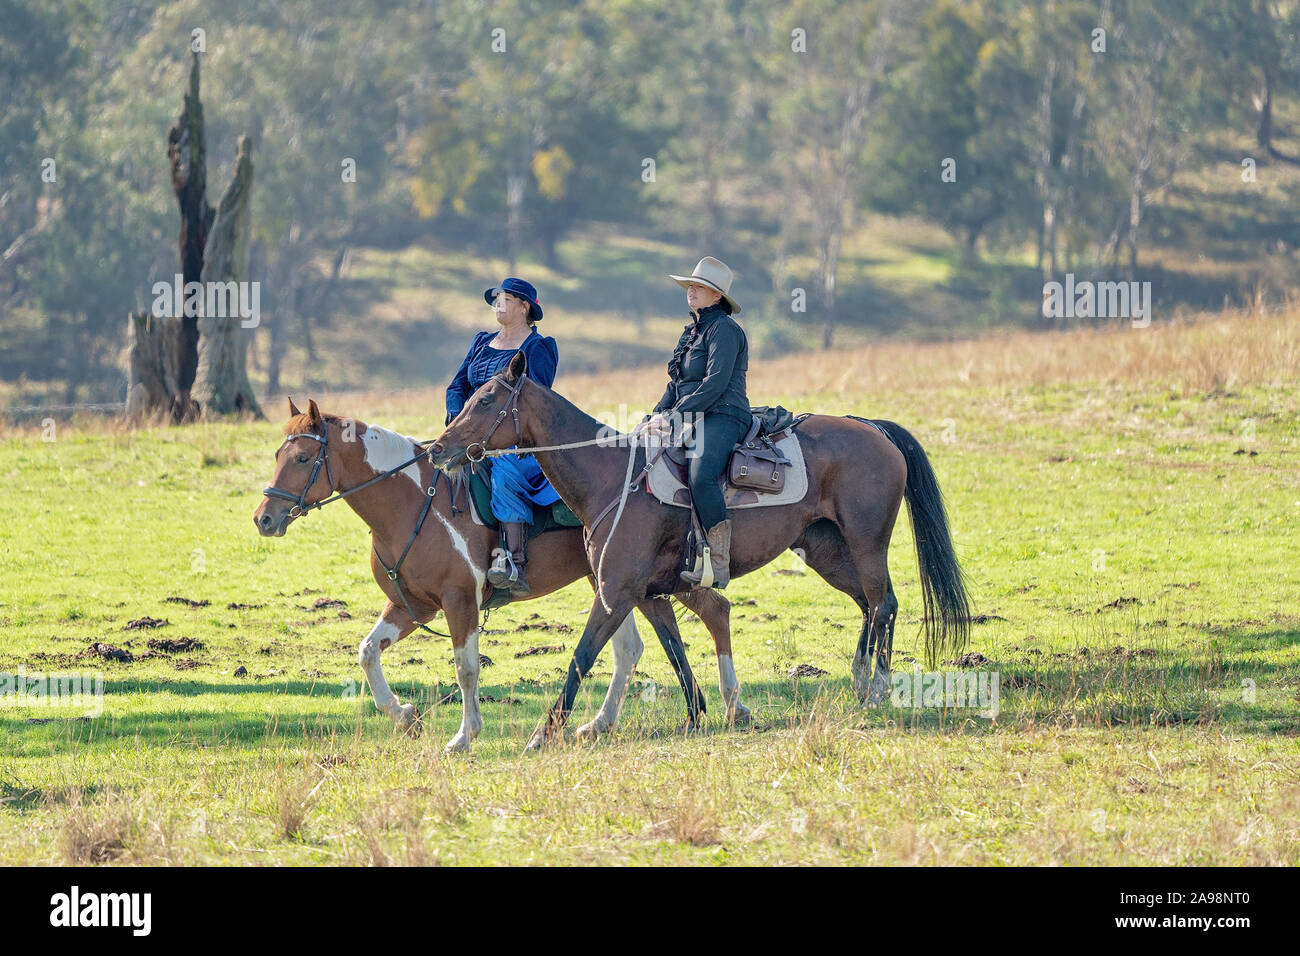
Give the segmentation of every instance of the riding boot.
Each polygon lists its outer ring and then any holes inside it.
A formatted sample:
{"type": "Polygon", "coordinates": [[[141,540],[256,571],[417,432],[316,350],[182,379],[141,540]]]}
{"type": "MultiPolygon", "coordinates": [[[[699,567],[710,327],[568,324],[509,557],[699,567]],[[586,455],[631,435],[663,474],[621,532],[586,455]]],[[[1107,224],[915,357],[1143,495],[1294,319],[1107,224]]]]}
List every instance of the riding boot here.
{"type": "MultiPolygon", "coordinates": [[[[706,534],[706,541],[709,549],[713,580],[710,586],[722,590],[729,582],[729,556],[731,533],[730,519],[726,519],[710,528],[706,534]]],[[[682,573],[681,578],[694,587],[701,587],[703,580],[703,560],[697,560],[695,567],[682,573]]]]}
{"type": "Polygon", "coordinates": [[[503,588],[518,596],[523,596],[530,593],[524,571],[526,560],[526,545],[529,524],[517,522],[501,522],[499,544],[487,576],[490,584],[497,588],[503,588]]]}

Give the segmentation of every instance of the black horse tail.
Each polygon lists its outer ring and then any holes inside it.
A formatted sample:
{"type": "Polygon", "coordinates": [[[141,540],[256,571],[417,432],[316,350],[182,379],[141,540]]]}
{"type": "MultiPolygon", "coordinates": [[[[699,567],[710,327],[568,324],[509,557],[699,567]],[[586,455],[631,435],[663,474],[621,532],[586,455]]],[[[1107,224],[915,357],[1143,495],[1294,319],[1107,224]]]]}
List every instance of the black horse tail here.
{"type": "Polygon", "coordinates": [[[908,469],[904,495],[914,532],[925,613],[924,626],[926,656],[930,667],[943,655],[962,652],[968,641],[971,613],[963,572],[958,562],[951,538],[944,500],[934,472],[922,446],[907,430],[890,421],[873,421],[903,454],[908,469]]]}

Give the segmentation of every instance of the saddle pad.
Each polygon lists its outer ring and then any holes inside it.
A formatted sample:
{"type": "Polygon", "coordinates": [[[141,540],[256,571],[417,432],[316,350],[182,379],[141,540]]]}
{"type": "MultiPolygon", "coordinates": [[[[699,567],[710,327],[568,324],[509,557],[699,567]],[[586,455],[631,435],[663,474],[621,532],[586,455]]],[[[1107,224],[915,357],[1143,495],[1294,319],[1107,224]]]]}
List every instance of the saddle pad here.
{"type": "MultiPolygon", "coordinates": [[[[751,490],[735,488],[720,478],[727,509],[751,508],[792,504],[803,499],[808,489],[807,471],[798,436],[795,432],[790,432],[774,444],[791,462],[786,474],[784,491],[777,493],[758,493],[751,490]]],[[[665,504],[688,508],[691,501],[689,490],[673,473],[665,457],[661,457],[651,469],[647,481],[648,491],[665,504]]]]}
{"type": "MultiPolygon", "coordinates": [[[[497,529],[499,523],[491,511],[491,490],[483,466],[479,467],[472,472],[467,469],[471,506],[470,511],[473,522],[481,526],[497,529]]],[[[531,537],[556,529],[580,527],[581,522],[563,501],[559,500],[548,507],[534,506],[534,520],[530,530],[531,537]]]]}

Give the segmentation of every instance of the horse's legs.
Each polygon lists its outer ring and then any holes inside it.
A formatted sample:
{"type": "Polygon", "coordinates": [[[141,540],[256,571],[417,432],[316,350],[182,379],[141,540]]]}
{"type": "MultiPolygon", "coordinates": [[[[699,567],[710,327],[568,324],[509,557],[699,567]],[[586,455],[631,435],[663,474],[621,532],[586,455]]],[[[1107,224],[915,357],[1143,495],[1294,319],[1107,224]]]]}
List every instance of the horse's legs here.
{"type": "Polygon", "coordinates": [[[889,576],[885,551],[878,549],[854,553],[854,563],[858,570],[863,590],[870,612],[864,615],[864,624],[852,664],[854,683],[860,700],[865,704],[874,706],[889,698],[891,686],[890,673],[893,627],[898,605],[889,576]]]}
{"type": "Polygon", "coordinates": [[[576,736],[580,739],[591,739],[611,729],[617,722],[626,692],[636,666],[642,654],[644,646],[637,630],[633,614],[629,613],[612,637],[614,667],[612,676],[606,696],[599,711],[593,720],[577,729],[576,736]]]}
{"type": "Polygon", "coordinates": [[[839,527],[826,518],[808,528],[795,545],[803,555],[804,561],[832,586],[852,597],[861,610],[863,621],[852,665],[855,687],[863,702],[875,704],[887,698],[890,691],[889,670],[897,602],[889,577],[884,552],[862,560],[869,573],[865,577],[839,527]],[[868,591],[869,583],[881,575],[885,582],[883,596],[872,601],[868,591]]]}
{"type": "MultiPolygon", "coordinates": [[[[659,598],[651,598],[642,600],[638,605],[652,625],[677,676],[684,695],[687,711],[686,728],[694,728],[699,725],[701,716],[706,710],[705,698],[689,664],[670,600],[659,598]]],[[[683,601],[689,608],[690,603],[683,601]]]]}
{"type": "Polygon", "coordinates": [[[398,608],[391,601],[386,603],[383,611],[370,632],[359,644],[358,661],[370,686],[376,707],[391,717],[398,728],[413,736],[418,736],[420,729],[420,713],[414,704],[402,705],[390,688],[384,676],[380,661],[382,652],[412,632],[416,626],[404,610],[398,608]]]}
{"type": "Polygon", "coordinates": [[[567,722],[582,679],[588,674],[597,656],[631,611],[634,601],[625,597],[611,599],[610,604],[611,612],[606,612],[599,599],[593,603],[583,635],[575,649],[561,694],[527,745],[526,750],[537,750],[562,729],[567,722]]]}
{"type": "Polygon", "coordinates": [[[751,711],[739,701],[740,687],[733,661],[729,615],[731,604],[725,596],[713,589],[696,589],[679,596],[679,600],[699,616],[709,631],[713,639],[717,658],[719,687],[726,709],[726,719],[729,724],[747,725],[751,719],[751,711]]]}
{"type": "Polygon", "coordinates": [[[458,731],[445,747],[445,752],[468,752],[482,725],[479,705],[478,688],[480,665],[478,642],[478,607],[472,596],[458,593],[444,596],[444,611],[452,638],[456,679],[462,695],[462,722],[458,731]]]}

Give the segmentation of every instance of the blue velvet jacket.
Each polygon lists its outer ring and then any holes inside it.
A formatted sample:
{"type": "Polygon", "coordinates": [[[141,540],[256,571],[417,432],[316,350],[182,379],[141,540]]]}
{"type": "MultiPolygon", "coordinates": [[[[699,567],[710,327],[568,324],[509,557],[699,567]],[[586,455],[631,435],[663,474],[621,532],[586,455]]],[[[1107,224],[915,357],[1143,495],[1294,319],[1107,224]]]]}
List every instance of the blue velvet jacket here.
{"type": "Polygon", "coordinates": [[[497,349],[487,345],[496,333],[492,331],[484,331],[477,334],[466,356],[446,392],[447,424],[458,415],[469,397],[496,374],[504,369],[518,351],[522,351],[527,361],[527,377],[549,388],[553,383],[558,363],[558,350],[554,338],[540,335],[534,328],[519,349],[497,349]]]}

